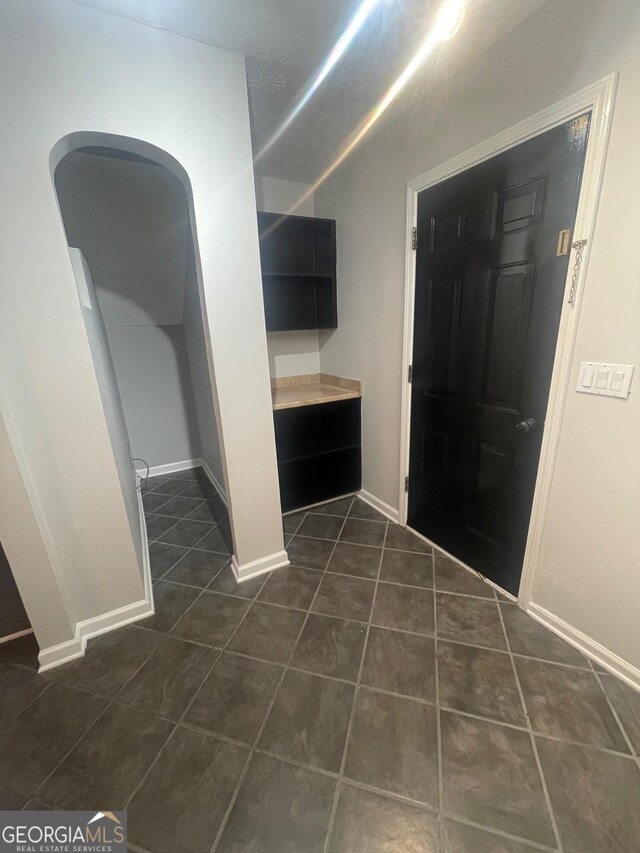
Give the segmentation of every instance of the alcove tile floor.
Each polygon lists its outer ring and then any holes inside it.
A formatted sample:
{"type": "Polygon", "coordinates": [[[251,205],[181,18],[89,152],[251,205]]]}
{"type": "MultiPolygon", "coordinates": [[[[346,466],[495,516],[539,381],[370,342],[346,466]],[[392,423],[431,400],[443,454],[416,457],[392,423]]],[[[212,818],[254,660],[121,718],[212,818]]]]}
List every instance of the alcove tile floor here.
{"type": "Polygon", "coordinates": [[[150,481],[144,493],[157,615],[91,642],[83,659],[39,676],[35,673],[35,642],[28,638],[0,647],[0,808],[127,809],[130,849],[164,853],[212,851],[371,853],[525,853],[541,849],[578,853],[629,853],[640,848],[640,696],[538,624],[487,584],[353,497],[283,518],[292,566],[237,586],[230,571],[226,510],[212,488],[197,470],[150,481]]]}

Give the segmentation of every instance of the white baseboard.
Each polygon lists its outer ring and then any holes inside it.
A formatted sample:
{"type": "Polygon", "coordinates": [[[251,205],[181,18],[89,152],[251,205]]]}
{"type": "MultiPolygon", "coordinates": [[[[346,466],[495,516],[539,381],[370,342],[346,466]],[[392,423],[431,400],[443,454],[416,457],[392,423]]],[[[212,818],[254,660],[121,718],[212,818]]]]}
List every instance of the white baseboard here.
{"type": "Polygon", "coordinates": [[[29,628],[1,637],[0,638],[0,644],[6,643],[11,641],[33,633],[33,628],[29,628]]]}
{"type": "MultiPolygon", "coordinates": [[[[223,502],[227,505],[227,498],[225,490],[203,458],[195,458],[172,463],[168,463],[163,465],[155,466],[149,468],[149,477],[167,475],[194,468],[202,467],[211,483],[218,493],[223,502]]],[[[146,469],[142,468],[136,469],[138,475],[142,476],[146,474],[146,469]]]]}
{"type": "Polygon", "coordinates": [[[636,668],[546,609],[532,602],[527,609],[528,614],[590,658],[637,690],[640,690],[640,671],[636,668]]]}
{"type": "Polygon", "coordinates": [[[396,524],[399,522],[399,511],[364,489],[362,489],[356,494],[365,502],[380,512],[396,524]]]}
{"type": "Polygon", "coordinates": [[[218,480],[204,459],[199,459],[198,462],[205,472],[208,478],[216,490],[224,504],[228,507],[228,504],[226,492],[222,485],[218,480]]]}
{"type": "Polygon", "coordinates": [[[239,566],[235,554],[232,558],[232,568],[235,578],[240,583],[276,569],[290,565],[287,552],[283,550],[267,556],[239,566]]]}
{"type": "MultiPolygon", "coordinates": [[[[201,458],[194,459],[182,460],[182,461],[155,466],[149,468],[149,476],[151,477],[169,474],[201,466],[203,464],[201,458]]],[[[145,468],[138,468],[136,473],[143,475],[147,472],[145,468]]]]}
{"type": "Polygon", "coordinates": [[[88,639],[108,632],[153,615],[155,611],[154,606],[147,534],[141,493],[138,489],[137,494],[142,540],[142,568],[144,588],[144,599],[140,601],[76,624],[75,637],[67,642],[41,650],[39,656],[39,672],[43,672],[80,657],[84,655],[88,639]]]}
{"type": "Polygon", "coordinates": [[[77,623],[76,627],[75,636],[72,640],[41,650],[39,656],[39,672],[43,672],[80,657],[84,654],[88,639],[108,632],[148,617],[154,614],[153,605],[147,598],[102,615],[77,623]]]}

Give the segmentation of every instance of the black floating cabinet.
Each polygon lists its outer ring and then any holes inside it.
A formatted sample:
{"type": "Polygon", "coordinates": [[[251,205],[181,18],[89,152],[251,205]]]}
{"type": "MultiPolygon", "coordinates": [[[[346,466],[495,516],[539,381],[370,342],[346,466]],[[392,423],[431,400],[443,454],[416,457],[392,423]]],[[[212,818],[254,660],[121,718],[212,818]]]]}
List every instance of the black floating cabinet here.
{"type": "Polygon", "coordinates": [[[282,331],[337,328],[336,261],[336,229],[334,220],[258,212],[258,222],[266,325],[267,331],[282,331]]]}
{"type": "Polygon", "coordinates": [[[361,486],[361,398],[346,400],[274,411],[275,431],[282,511],[285,512],[359,490],[361,486]]]}

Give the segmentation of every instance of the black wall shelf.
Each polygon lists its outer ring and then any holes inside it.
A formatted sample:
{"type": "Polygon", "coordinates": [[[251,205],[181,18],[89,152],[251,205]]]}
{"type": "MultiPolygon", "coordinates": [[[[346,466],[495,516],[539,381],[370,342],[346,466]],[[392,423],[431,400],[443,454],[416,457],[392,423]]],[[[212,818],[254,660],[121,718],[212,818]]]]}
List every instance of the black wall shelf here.
{"type": "Polygon", "coordinates": [[[258,212],[258,222],[266,325],[267,331],[284,331],[337,328],[336,257],[336,229],[334,220],[258,212]]]}

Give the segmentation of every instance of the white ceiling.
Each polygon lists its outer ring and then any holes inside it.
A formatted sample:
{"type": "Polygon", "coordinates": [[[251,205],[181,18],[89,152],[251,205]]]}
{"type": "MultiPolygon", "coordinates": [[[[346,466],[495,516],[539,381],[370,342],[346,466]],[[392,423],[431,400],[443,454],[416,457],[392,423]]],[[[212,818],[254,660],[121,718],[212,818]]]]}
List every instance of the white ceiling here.
{"type": "MultiPolygon", "coordinates": [[[[74,0],[154,27],[166,29],[246,56],[254,150],[259,151],[310,81],[359,4],[359,0],[74,0]]],[[[382,0],[348,51],[289,130],[255,167],[259,174],[311,183],[333,159],[343,142],[378,101],[424,35],[437,0],[382,0]]],[[[456,38],[442,46],[420,72],[410,88],[384,119],[400,112],[460,66],[471,61],[548,0],[470,0],[464,25],[456,38]]]]}

